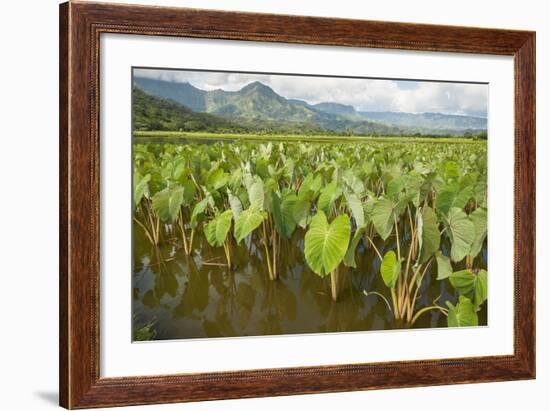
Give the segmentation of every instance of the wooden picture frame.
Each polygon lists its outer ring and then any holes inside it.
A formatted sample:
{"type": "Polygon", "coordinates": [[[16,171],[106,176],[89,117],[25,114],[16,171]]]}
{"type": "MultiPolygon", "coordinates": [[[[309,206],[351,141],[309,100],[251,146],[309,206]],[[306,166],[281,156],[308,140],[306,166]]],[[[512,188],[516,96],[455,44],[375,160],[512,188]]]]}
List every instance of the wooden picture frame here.
{"type": "Polygon", "coordinates": [[[192,9],[68,2],[60,5],[60,349],[60,405],[69,409],[314,393],[528,379],[535,378],[535,32],[413,24],[198,10],[192,9]],[[376,363],[170,375],[147,377],[100,378],[99,365],[100,340],[99,335],[99,166],[99,60],[100,36],[106,33],[259,41],[446,52],[474,53],[513,56],[515,76],[515,152],[514,325],[514,354],[505,356],[376,363]]]}

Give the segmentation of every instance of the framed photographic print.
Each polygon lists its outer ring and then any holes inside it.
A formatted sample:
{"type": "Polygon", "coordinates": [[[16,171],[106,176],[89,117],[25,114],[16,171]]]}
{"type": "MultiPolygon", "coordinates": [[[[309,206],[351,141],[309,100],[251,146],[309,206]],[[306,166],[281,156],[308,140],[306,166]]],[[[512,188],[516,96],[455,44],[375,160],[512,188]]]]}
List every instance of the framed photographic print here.
{"type": "Polygon", "coordinates": [[[533,32],[138,6],[71,2],[60,5],[60,404],[68,409],[524,379],[535,378],[535,36],[533,32]]]}

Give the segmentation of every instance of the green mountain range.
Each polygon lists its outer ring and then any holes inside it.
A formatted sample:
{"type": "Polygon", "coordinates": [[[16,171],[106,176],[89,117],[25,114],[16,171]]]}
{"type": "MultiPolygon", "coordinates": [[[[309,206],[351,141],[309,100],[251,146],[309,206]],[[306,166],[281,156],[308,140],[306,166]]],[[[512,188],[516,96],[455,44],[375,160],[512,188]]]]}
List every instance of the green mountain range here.
{"type": "Polygon", "coordinates": [[[176,102],[151,95],[134,86],[133,91],[133,126],[134,130],[168,131],[175,131],[179,130],[190,131],[221,132],[245,133],[249,131],[248,129],[239,125],[233,121],[206,113],[195,112],[188,108],[176,102]]]}
{"type": "Polygon", "coordinates": [[[198,121],[205,130],[222,132],[244,130],[251,132],[294,133],[324,133],[370,135],[473,135],[486,132],[486,118],[429,113],[361,112],[351,106],[332,102],[326,102],[313,105],[301,100],[285,98],[261,82],[253,82],[236,91],[225,91],[220,89],[209,91],[199,89],[188,83],[172,82],[141,77],[134,77],[134,106],[139,105],[139,114],[135,114],[134,125],[136,130],[154,130],[161,125],[163,130],[191,130],[193,125],[190,121],[198,121]],[[164,113],[164,117],[160,118],[156,114],[150,120],[146,115],[164,113]],[[183,120],[176,117],[183,116],[183,120]]]}

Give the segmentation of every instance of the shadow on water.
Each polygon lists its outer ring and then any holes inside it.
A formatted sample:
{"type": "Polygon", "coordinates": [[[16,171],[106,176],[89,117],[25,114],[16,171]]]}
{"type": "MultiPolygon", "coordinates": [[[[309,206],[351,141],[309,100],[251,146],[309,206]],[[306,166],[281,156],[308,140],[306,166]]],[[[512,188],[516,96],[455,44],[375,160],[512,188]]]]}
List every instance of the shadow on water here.
{"type": "MultiPolygon", "coordinates": [[[[253,240],[231,245],[234,263],[231,271],[226,268],[223,248],[211,248],[203,237],[198,236],[193,254],[187,257],[177,241],[168,241],[158,248],[151,245],[137,225],[134,229],[134,272],[133,277],[134,327],[154,323],[154,340],[174,339],[355,331],[385,330],[399,328],[384,301],[374,294],[364,295],[364,290],[381,292],[389,298],[389,293],[379,274],[380,262],[373,250],[362,243],[358,247],[356,260],[358,269],[343,269],[344,286],[338,301],[334,304],[330,297],[330,277],[321,278],[310,270],[303,258],[303,233],[296,232],[293,238],[283,243],[279,261],[280,277],[277,281],[269,280],[263,254],[256,249],[253,240]]],[[[418,303],[419,307],[429,305],[439,297],[439,305],[448,300],[455,303],[458,296],[447,281],[435,281],[436,267],[433,263],[427,273],[418,303]]],[[[414,328],[446,327],[446,317],[437,310],[433,310],[420,317],[414,328]]],[[[385,244],[378,239],[377,245],[382,252],[394,248],[390,240],[385,244]]],[[[487,311],[484,307],[479,314],[480,325],[487,325],[487,311]]],[[[478,266],[487,267],[485,249],[477,261],[478,266]]]]}

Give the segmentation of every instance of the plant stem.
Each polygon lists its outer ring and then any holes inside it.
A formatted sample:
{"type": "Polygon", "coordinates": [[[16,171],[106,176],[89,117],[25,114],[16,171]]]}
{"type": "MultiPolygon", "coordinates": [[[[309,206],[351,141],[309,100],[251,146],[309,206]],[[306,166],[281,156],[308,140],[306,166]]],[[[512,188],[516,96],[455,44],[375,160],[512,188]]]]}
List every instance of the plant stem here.
{"type": "Polygon", "coordinates": [[[273,279],[277,279],[278,276],[277,271],[277,239],[276,241],[277,234],[276,230],[272,230],[272,240],[271,238],[272,244],[272,256],[273,264],[272,262],[273,279]]]}
{"type": "Polygon", "coordinates": [[[134,221],[143,229],[147,237],[151,243],[151,244],[155,245],[155,242],[151,236],[146,226],[142,223],[135,217],[134,216],[134,221]]]}
{"type": "Polygon", "coordinates": [[[266,232],[265,221],[262,222],[263,239],[264,247],[266,255],[266,258],[268,269],[269,278],[272,280],[274,279],[271,264],[271,259],[269,251],[267,234],[266,232]]]}
{"type": "Polygon", "coordinates": [[[191,229],[191,232],[189,246],[189,253],[188,253],[189,255],[192,251],[192,248],[194,237],[195,230],[193,229],[191,229]]]}
{"type": "Polygon", "coordinates": [[[158,218],[156,218],[156,229],[155,233],[156,237],[155,238],[156,244],[159,244],[160,236],[160,219],[158,218]]]}
{"type": "Polygon", "coordinates": [[[397,220],[396,216],[394,214],[394,220],[396,235],[396,240],[397,252],[398,260],[401,260],[400,244],[400,240],[399,236],[397,220]]]}
{"type": "Polygon", "coordinates": [[[409,218],[409,222],[411,235],[411,249],[413,250],[412,257],[414,259],[416,252],[417,241],[416,240],[417,234],[415,228],[415,226],[412,219],[412,216],[409,205],[407,208],[409,218]]]}
{"type": "Polygon", "coordinates": [[[383,259],[383,258],[381,254],[372,240],[369,236],[366,236],[367,240],[369,241],[373,248],[380,260],[381,262],[383,259]]]}
{"type": "Polygon", "coordinates": [[[396,293],[395,288],[391,288],[391,293],[394,310],[394,317],[397,321],[398,320],[400,319],[400,315],[397,303],[397,297],[396,293]]]}
{"type": "Polygon", "coordinates": [[[330,273],[331,283],[331,293],[332,299],[335,303],[337,301],[339,292],[339,267],[337,267],[330,273]]]}
{"type": "Polygon", "coordinates": [[[230,271],[231,269],[231,258],[229,246],[229,245],[226,239],[223,244],[224,250],[226,256],[227,266],[230,271]]]}
{"type": "Polygon", "coordinates": [[[184,249],[186,255],[190,255],[190,252],[187,241],[184,224],[182,211],[180,207],[179,214],[179,225],[182,236],[184,249]]]}
{"type": "Polygon", "coordinates": [[[191,172],[190,175],[191,179],[195,186],[196,187],[199,198],[199,201],[202,201],[203,197],[202,196],[202,190],[198,183],[197,182],[193,174],[193,172],[191,172]]]}
{"type": "MultiPolygon", "coordinates": [[[[420,287],[423,279],[428,268],[433,260],[430,259],[422,271],[420,278],[413,297],[409,302],[407,312],[407,317],[409,322],[411,321],[412,315],[420,287]]],[[[420,267],[419,267],[410,283],[410,288],[409,293],[412,293],[413,288],[416,283],[416,277],[420,271],[420,267]]]]}
{"type": "MultiPolygon", "coordinates": [[[[412,289],[415,283],[416,283],[416,279],[420,270],[421,267],[419,267],[414,273],[413,277],[409,285],[409,292],[412,292],[412,289]]],[[[432,261],[432,258],[430,258],[427,263],[423,270],[421,278],[423,278],[424,275],[432,261]]]]}
{"type": "Polygon", "coordinates": [[[410,324],[412,326],[421,315],[426,312],[432,310],[436,309],[440,311],[444,314],[447,315],[448,311],[442,307],[437,305],[435,305],[431,306],[425,307],[418,311],[412,319],[412,320],[410,324]]]}
{"type": "Polygon", "coordinates": [[[159,220],[155,218],[154,213],[152,209],[149,201],[147,201],[146,204],[147,216],[149,221],[150,227],[150,231],[152,235],[154,241],[153,244],[158,246],[159,242],[159,220]],[[155,224],[155,219],[156,219],[156,223],[155,224]]]}
{"type": "Polygon", "coordinates": [[[473,263],[473,257],[469,255],[467,255],[466,258],[466,267],[471,270],[473,263]]]}
{"type": "Polygon", "coordinates": [[[378,292],[374,291],[368,292],[365,290],[363,290],[363,292],[365,296],[369,296],[373,294],[376,295],[382,299],[386,304],[390,312],[392,312],[392,308],[389,302],[386,297],[382,294],[378,292]]]}
{"type": "MultiPolygon", "coordinates": [[[[413,243],[411,243],[408,254],[405,271],[403,273],[403,286],[401,290],[400,303],[401,301],[402,310],[405,305],[408,305],[405,300],[405,294],[409,294],[410,290],[408,286],[407,280],[409,273],[410,263],[412,255],[413,247],[413,243]]],[[[414,237],[414,231],[413,233],[413,239],[414,237]]]]}

